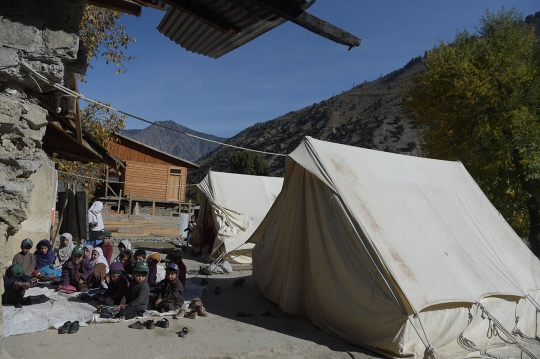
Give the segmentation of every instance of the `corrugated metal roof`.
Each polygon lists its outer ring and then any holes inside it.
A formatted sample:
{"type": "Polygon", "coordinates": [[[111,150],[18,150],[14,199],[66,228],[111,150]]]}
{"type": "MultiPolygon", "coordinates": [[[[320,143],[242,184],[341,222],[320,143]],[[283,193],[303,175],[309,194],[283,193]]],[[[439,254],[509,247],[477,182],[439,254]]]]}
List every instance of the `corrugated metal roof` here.
{"type": "MultiPolygon", "coordinates": [[[[250,3],[239,0],[199,0],[195,4],[209,13],[213,14],[224,22],[240,31],[237,33],[220,31],[219,29],[208,24],[183,11],[179,10],[172,6],[168,7],[166,14],[156,29],[186,50],[216,59],[250,41],[285,22],[286,20],[268,11],[250,3]]],[[[301,6],[305,11],[313,2],[309,3],[303,0],[292,0],[301,6]]]]}

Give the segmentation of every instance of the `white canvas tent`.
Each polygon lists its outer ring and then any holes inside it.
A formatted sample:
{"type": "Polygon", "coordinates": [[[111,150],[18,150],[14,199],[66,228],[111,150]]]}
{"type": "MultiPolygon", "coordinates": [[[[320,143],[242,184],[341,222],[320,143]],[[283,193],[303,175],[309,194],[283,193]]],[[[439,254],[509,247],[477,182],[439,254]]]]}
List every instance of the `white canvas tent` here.
{"type": "Polygon", "coordinates": [[[198,185],[201,207],[197,221],[197,230],[194,234],[192,244],[200,245],[204,229],[207,228],[206,233],[212,233],[215,239],[211,254],[214,259],[221,258],[234,263],[251,263],[251,250],[254,245],[246,242],[257,227],[261,222],[281,190],[284,178],[244,175],[209,171],[206,177],[198,185]],[[213,230],[208,231],[209,225],[213,230]]]}
{"type": "Polygon", "coordinates": [[[371,348],[390,357],[412,356],[422,358],[427,347],[433,346],[441,357],[461,357],[504,342],[495,333],[510,341],[503,335],[504,329],[519,329],[523,334],[534,338],[536,333],[536,309],[540,300],[540,263],[492,205],[461,163],[436,160],[393,154],[325,142],[306,137],[302,144],[288,156],[282,192],[249,241],[257,244],[253,249],[253,275],[255,284],[264,295],[286,312],[307,317],[317,326],[352,343],[371,348]],[[494,323],[500,323],[502,327],[493,330],[494,323]]]}

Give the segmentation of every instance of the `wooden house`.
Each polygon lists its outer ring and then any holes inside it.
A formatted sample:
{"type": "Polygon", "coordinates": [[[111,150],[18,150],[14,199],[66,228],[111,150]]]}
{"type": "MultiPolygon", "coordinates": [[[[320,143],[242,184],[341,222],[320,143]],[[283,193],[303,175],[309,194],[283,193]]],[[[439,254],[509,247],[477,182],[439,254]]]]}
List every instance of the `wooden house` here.
{"type": "MultiPolygon", "coordinates": [[[[131,192],[133,200],[141,200],[170,202],[185,202],[187,171],[200,168],[196,164],[156,149],[120,134],[114,134],[118,142],[110,144],[108,149],[110,153],[125,163],[125,167],[118,179],[116,188],[127,195],[131,192]]],[[[109,184],[113,185],[115,181],[108,180],[109,184]]]]}

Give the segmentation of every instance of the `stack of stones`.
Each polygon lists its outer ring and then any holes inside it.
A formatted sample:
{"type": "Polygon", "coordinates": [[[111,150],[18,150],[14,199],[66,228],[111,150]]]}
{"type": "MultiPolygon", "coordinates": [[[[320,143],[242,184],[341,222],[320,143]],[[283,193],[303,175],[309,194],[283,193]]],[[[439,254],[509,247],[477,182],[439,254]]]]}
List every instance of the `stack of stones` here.
{"type": "MultiPolygon", "coordinates": [[[[28,217],[28,201],[34,187],[29,178],[43,166],[55,167],[42,148],[42,141],[47,125],[47,111],[39,106],[38,94],[51,91],[51,87],[33,78],[20,66],[20,62],[24,61],[53,82],[64,83],[74,73],[84,73],[86,66],[85,54],[80,45],[78,34],[79,25],[85,8],[85,0],[1,0],[0,5],[0,247],[0,292],[4,292],[1,277],[18,246],[12,242],[12,238],[20,228],[21,224],[28,217]]],[[[2,316],[0,307],[0,326],[2,316]]]]}

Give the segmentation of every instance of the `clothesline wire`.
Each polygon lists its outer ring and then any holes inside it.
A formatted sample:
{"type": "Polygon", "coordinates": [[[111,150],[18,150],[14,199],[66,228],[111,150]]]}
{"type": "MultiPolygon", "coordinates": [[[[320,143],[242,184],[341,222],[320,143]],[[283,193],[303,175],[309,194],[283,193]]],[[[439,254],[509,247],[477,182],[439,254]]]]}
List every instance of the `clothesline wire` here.
{"type": "Polygon", "coordinates": [[[233,145],[213,140],[198,136],[179,130],[171,128],[126,112],[104,104],[98,101],[93,100],[86,97],[82,94],[57,83],[52,82],[44,76],[37,72],[28,64],[21,61],[21,66],[44,82],[50,85],[69,96],[71,96],[99,106],[122,114],[143,122],[175,132],[201,140],[233,148],[269,155],[278,156],[288,156],[285,154],[281,154],[251,149],[233,145]]]}
{"type": "MultiPolygon", "coordinates": [[[[179,186],[197,186],[197,184],[184,184],[174,185],[152,184],[144,183],[132,182],[112,181],[108,181],[108,183],[119,184],[129,184],[139,186],[170,186],[174,187],[179,186]]],[[[97,181],[104,182],[107,180],[99,178],[81,175],[64,171],[60,170],[57,171],[68,175],[73,176],[90,179],[97,181]]]]}

